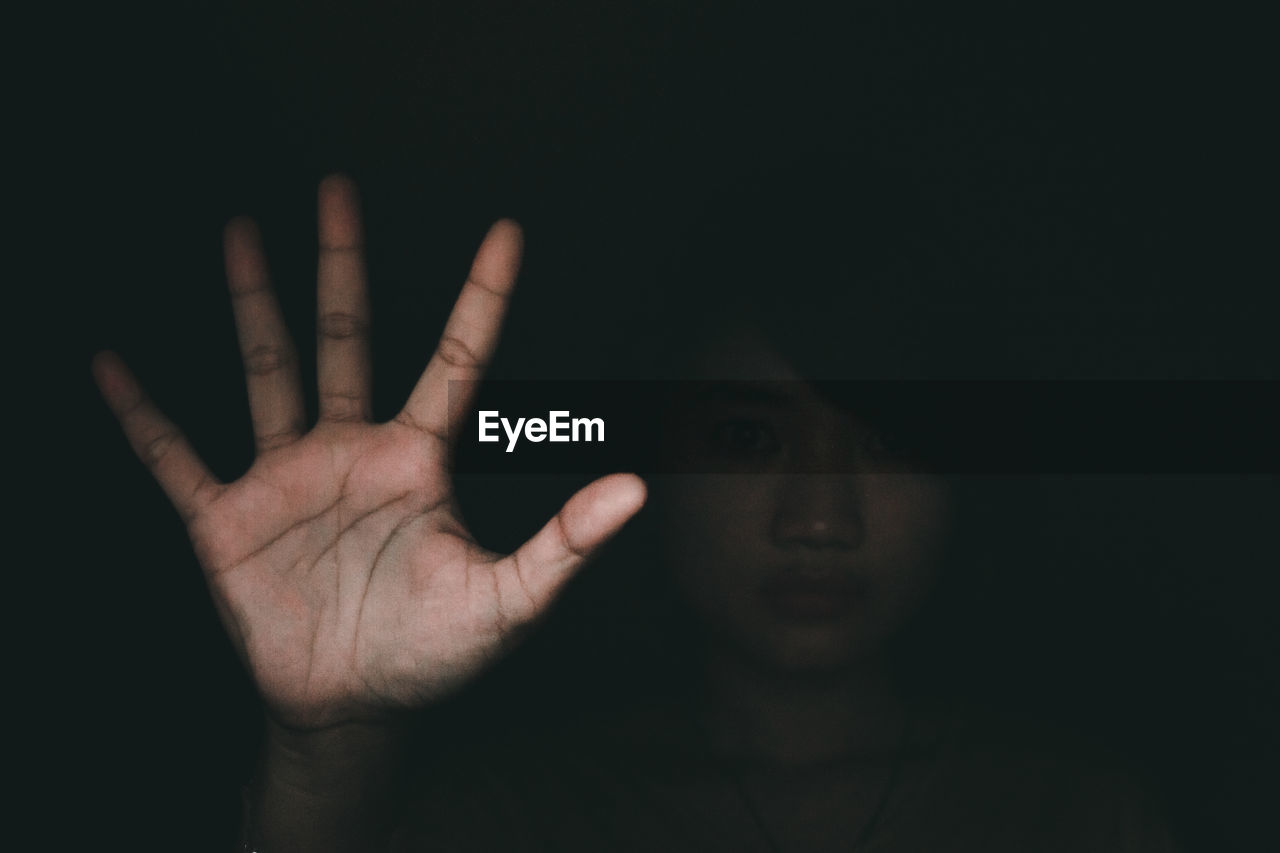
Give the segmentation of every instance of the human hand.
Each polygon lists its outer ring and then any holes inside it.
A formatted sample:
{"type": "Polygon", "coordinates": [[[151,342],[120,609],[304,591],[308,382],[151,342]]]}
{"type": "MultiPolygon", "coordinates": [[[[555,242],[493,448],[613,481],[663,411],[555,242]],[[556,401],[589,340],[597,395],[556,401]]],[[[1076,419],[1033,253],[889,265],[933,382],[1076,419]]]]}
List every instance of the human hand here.
{"type": "Polygon", "coordinates": [[[147,464],[184,521],[224,625],[277,723],[295,730],[316,731],[353,722],[379,721],[395,711],[430,704],[467,682],[505,651],[591,553],[617,532],[645,501],[645,484],[635,475],[618,474],[599,479],[575,494],[537,534],[509,556],[487,551],[470,536],[460,517],[448,472],[449,440],[470,405],[469,396],[495,349],[519,264],[522,240],[520,227],[507,219],[494,224],[481,245],[436,350],[401,412],[388,423],[371,422],[368,306],[357,200],[350,180],[330,176],[319,189],[318,355],[319,421],[307,431],[295,352],[269,282],[255,227],[245,219],[228,225],[225,242],[227,273],[244,364],[257,451],[251,470],[233,483],[218,482],[172,423],[154,406],[120,358],[106,351],[94,357],[94,378],[136,453],[147,464]]]}

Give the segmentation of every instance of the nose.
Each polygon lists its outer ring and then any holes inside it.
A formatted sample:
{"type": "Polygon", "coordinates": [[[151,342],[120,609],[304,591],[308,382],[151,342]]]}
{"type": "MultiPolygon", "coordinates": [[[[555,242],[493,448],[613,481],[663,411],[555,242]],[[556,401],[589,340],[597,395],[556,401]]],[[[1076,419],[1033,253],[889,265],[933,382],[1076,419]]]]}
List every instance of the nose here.
{"type": "Polygon", "coordinates": [[[777,486],[776,503],[771,532],[774,543],[782,548],[825,549],[854,549],[860,545],[865,534],[855,474],[783,474],[777,486]]]}

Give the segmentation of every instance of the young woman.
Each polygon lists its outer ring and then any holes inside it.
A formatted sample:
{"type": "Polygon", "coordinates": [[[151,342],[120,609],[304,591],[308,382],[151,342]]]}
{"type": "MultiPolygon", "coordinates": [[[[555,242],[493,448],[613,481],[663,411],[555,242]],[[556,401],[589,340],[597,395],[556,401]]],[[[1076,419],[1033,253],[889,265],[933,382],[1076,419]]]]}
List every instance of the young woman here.
{"type": "Polygon", "coordinates": [[[319,423],[307,429],[294,356],[251,223],[236,220],[227,228],[226,261],[258,449],[255,465],[236,483],[219,483],[113,354],[99,354],[94,375],[131,443],[183,516],[222,620],[263,696],[269,726],[259,774],[247,798],[246,845],[258,851],[440,850],[1027,851],[1163,851],[1175,848],[1158,811],[1128,775],[1038,728],[914,697],[894,673],[894,645],[935,585],[957,512],[949,482],[888,448],[872,424],[807,379],[757,323],[727,320],[691,342],[686,354],[691,377],[710,381],[680,421],[673,452],[715,458],[703,471],[645,482],[630,473],[607,476],[581,490],[532,538],[511,554],[495,554],[473,539],[460,515],[450,476],[450,441],[465,413],[449,381],[479,379],[495,349],[520,260],[522,232],[514,222],[499,221],[485,237],[430,363],[400,413],[387,423],[371,423],[368,312],[357,205],[350,181],[332,177],[321,184],[318,304],[319,423]],[[691,688],[573,732],[497,731],[490,747],[456,755],[409,749],[418,710],[435,706],[475,680],[519,641],[576,571],[641,509],[650,499],[663,567],[688,617],[685,655],[691,688]]]}

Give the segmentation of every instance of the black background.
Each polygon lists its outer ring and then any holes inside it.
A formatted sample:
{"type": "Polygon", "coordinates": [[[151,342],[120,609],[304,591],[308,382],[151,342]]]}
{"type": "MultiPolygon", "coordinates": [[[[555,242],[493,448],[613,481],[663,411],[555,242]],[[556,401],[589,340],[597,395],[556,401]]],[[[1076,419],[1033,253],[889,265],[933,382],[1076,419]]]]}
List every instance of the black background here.
{"type": "MultiPolygon", "coordinates": [[[[514,216],[527,227],[526,267],[493,375],[528,377],[593,374],[617,323],[680,309],[645,273],[710,195],[745,171],[822,152],[869,151],[916,171],[1001,272],[964,299],[1018,310],[1048,375],[1177,378],[1273,378],[1273,282],[1257,259],[1264,230],[1260,131],[1266,110],[1255,23],[1223,13],[1168,8],[890,3],[799,5],[700,2],[289,3],[273,1],[93,8],[62,28],[47,78],[67,85],[37,103],[50,143],[37,159],[44,190],[31,210],[52,222],[53,243],[40,246],[55,327],[74,363],[57,388],[79,404],[66,439],[72,465],[31,494],[57,564],[37,612],[61,639],[37,646],[29,710],[55,724],[40,786],[54,794],[49,839],[84,830],[140,848],[226,849],[239,819],[239,786],[253,770],[259,714],[251,686],[221,631],[179,521],[129,450],[89,381],[88,358],[102,346],[118,350],[219,476],[234,478],[251,463],[251,433],[221,265],[221,225],[246,212],[260,220],[280,295],[307,365],[313,331],[314,184],[332,169],[353,175],[364,193],[374,316],[375,414],[393,415],[427,359],[480,236],[495,217],[514,216]]],[[[1251,478],[1182,478],[1067,485],[1059,492],[1053,566],[1019,588],[1041,608],[1017,626],[1028,664],[1008,689],[1092,730],[1151,770],[1202,849],[1251,849],[1274,799],[1275,738],[1273,471],[1251,478]]],[[[475,526],[499,548],[517,543],[554,510],[572,483],[532,489],[526,501],[512,484],[479,484],[469,494],[475,526]]]]}

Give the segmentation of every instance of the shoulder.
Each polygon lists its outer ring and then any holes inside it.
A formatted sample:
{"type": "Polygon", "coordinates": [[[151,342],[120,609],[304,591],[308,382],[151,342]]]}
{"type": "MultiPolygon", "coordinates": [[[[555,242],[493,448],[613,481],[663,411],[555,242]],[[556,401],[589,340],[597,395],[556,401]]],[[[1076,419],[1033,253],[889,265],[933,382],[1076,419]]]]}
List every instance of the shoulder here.
{"type": "Polygon", "coordinates": [[[1065,726],[1007,711],[966,707],[936,716],[929,736],[919,746],[907,794],[914,807],[943,834],[1008,838],[1011,849],[1028,844],[1037,849],[1112,851],[1159,853],[1178,849],[1166,815],[1149,776],[1098,740],[1065,726]]]}

